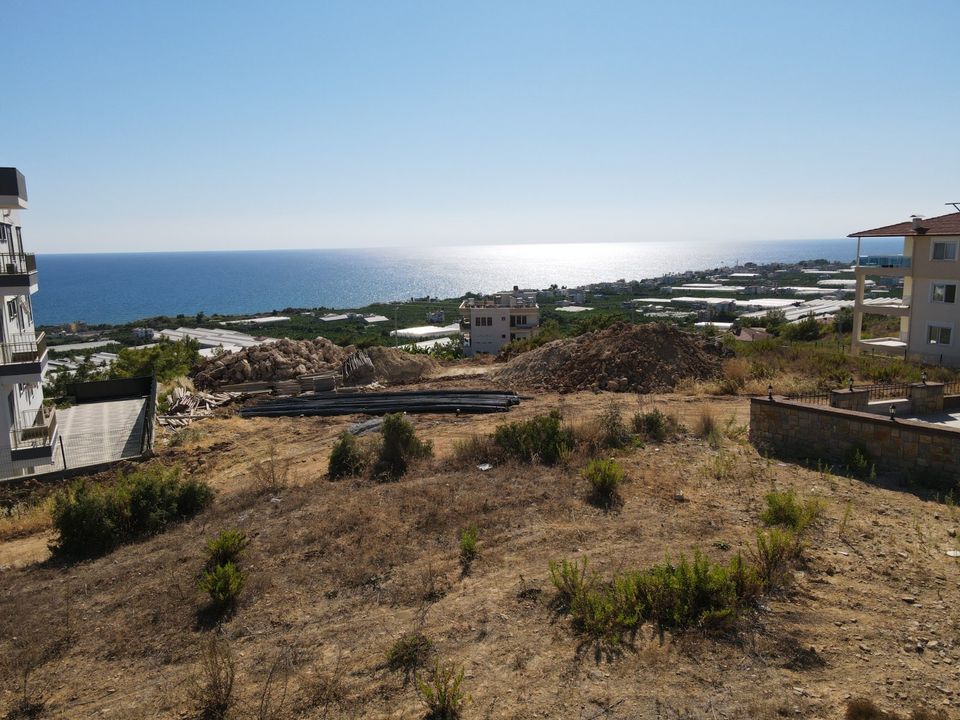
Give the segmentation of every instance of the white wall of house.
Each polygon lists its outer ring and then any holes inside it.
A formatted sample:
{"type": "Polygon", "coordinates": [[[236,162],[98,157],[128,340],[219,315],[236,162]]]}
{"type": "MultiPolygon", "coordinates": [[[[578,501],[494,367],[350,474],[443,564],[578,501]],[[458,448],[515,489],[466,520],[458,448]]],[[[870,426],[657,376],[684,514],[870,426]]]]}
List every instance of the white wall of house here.
{"type": "Polygon", "coordinates": [[[507,293],[498,293],[496,302],[486,301],[470,305],[465,302],[461,307],[461,317],[469,322],[469,343],[464,345],[464,352],[468,357],[481,353],[496,355],[504,345],[514,340],[524,339],[536,334],[539,328],[539,307],[527,298],[522,298],[518,301],[507,293]]]}
{"type": "Polygon", "coordinates": [[[907,351],[908,357],[933,364],[960,365],[960,265],[960,237],[938,236],[919,236],[907,239],[904,250],[911,252],[911,275],[904,288],[905,297],[909,296],[911,311],[908,325],[909,337],[907,351]]]}

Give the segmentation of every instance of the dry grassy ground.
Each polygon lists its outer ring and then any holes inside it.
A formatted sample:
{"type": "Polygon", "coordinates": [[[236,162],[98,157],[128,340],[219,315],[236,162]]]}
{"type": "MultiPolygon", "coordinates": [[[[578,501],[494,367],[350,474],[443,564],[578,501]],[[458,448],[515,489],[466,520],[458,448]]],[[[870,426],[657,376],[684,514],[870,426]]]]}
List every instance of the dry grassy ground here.
{"type": "MultiPolygon", "coordinates": [[[[506,417],[414,417],[420,435],[435,442],[436,456],[396,483],[325,480],[326,461],[332,441],[348,419],[214,419],[199,422],[182,446],[161,451],[159,460],[205,476],[219,491],[213,507],[188,523],[95,560],[67,565],[47,560],[43,523],[0,541],[0,622],[4,657],[26,640],[50,651],[29,682],[47,698],[46,718],[194,718],[192,695],[202,639],[218,632],[227,640],[237,662],[237,718],[256,718],[265,678],[278,653],[294,658],[283,715],[289,718],[420,718],[425,713],[412,682],[385,667],[385,652],[401,634],[419,628],[433,643],[437,657],[464,665],[468,718],[839,718],[849,696],[868,696],[886,709],[901,711],[920,705],[956,711],[960,704],[960,564],[944,552],[960,546],[948,531],[960,523],[951,508],[913,494],[761,458],[737,433],[749,410],[742,399],[709,401],[719,420],[734,419],[719,451],[697,437],[617,453],[629,476],[620,509],[605,513],[586,502],[587,484],[578,476],[583,457],[557,468],[504,465],[485,472],[452,464],[454,441],[493,428],[506,417]],[[709,638],[693,632],[661,642],[647,632],[616,654],[586,643],[550,607],[548,560],[586,556],[601,573],[640,567],[701,547],[711,558],[724,559],[752,542],[764,493],[787,487],[825,500],[825,518],[809,537],[805,563],[788,591],[766,599],[731,638],[709,638]],[[244,561],[250,579],[236,613],[218,629],[207,628],[198,612],[205,600],[195,586],[205,539],[233,526],[251,538],[244,561]],[[277,494],[257,489],[250,468],[272,450],[291,464],[287,486],[277,494]],[[480,557],[465,576],[458,562],[457,532],[472,522],[480,528],[480,557]]],[[[562,407],[566,418],[585,423],[608,404],[612,395],[539,395],[510,413],[511,420],[562,407]]],[[[666,396],[642,401],[673,412],[692,428],[702,411],[702,400],[666,396]]],[[[16,701],[16,687],[6,682],[0,708],[16,701]]],[[[640,403],[616,395],[630,414],[640,403]]]]}

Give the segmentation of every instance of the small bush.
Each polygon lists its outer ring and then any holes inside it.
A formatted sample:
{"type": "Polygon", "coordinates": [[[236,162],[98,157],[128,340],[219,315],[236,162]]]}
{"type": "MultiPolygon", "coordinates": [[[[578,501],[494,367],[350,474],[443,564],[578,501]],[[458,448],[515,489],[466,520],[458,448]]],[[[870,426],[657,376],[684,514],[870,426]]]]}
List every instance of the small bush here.
{"type": "Polygon", "coordinates": [[[476,559],[479,554],[479,530],[475,524],[468,525],[468,527],[461,531],[459,541],[460,559],[461,563],[464,567],[468,567],[476,559]]]}
{"type": "Polygon", "coordinates": [[[255,491],[259,493],[279,494],[289,484],[290,469],[291,463],[289,459],[281,458],[278,454],[276,446],[271,445],[266,459],[253,464],[251,468],[251,474],[255,491]]]}
{"type": "Polygon", "coordinates": [[[204,571],[198,582],[198,589],[209,594],[212,603],[215,608],[222,610],[230,608],[234,606],[246,581],[246,576],[232,561],[204,571]]]}
{"type": "Polygon", "coordinates": [[[765,495],[766,508],[760,515],[761,521],[768,526],[781,526],[787,528],[800,535],[821,515],[823,508],[823,503],[815,499],[809,499],[805,501],[798,499],[793,489],[789,489],[785,491],[775,491],[765,495]]]}
{"type": "Polygon", "coordinates": [[[863,479],[871,479],[876,477],[876,468],[868,452],[864,449],[860,447],[853,447],[848,455],[847,466],[848,472],[854,476],[863,479]]]}
{"type": "Polygon", "coordinates": [[[600,507],[608,508],[617,503],[619,499],[619,489],[624,477],[624,472],[621,466],[613,459],[595,459],[590,462],[580,475],[590,483],[591,489],[591,500],[600,507]]]}
{"type": "Polygon", "coordinates": [[[389,648],[386,654],[387,665],[389,669],[401,672],[407,675],[412,675],[416,670],[424,665],[433,649],[433,643],[420,632],[412,632],[402,636],[389,648]]]}
{"type": "Polygon", "coordinates": [[[774,588],[786,585],[790,564],[801,556],[802,546],[798,537],[792,530],[773,527],[766,531],[758,531],[755,550],[752,550],[751,555],[762,582],[766,588],[774,588]]]}
{"type": "Polygon", "coordinates": [[[575,560],[571,562],[565,559],[558,562],[550,560],[549,567],[550,580],[558,592],[554,603],[558,610],[567,612],[578,602],[580,597],[592,588],[596,581],[596,575],[587,573],[588,559],[584,557],[581,564],[575,560]]]}
{"type": "Polygon", "coordinates": [[[637,412],[632,419],[632,427],[634,432],[653,442],[663,442],[679,432],[680,428],[676,419],[663,413],[660,409],[656,408],[647,412],[637,412]]]}
{"type": "Polygon", "coordinates": [[[753,369],[750,361],[742,358],[734,358],[729,360],[724,364],[722,373],[723,377],[720,383],[720,390],[722,394],[737,395],[751,378],[753,369]]]}
{"type": "Polygon", "coordinates": [[[426,678],[417,677],[417,686],[421,699],[427,707],[428,712],[427,716],[428,720],[457,720],[461,715],[462,708],[467,699],[462,689],[462,683],[464,676],[464,671],[462,667],[458,669],[454,665],[437,663],[426,678]]]}
{"type": "Polygon", "coordinates": [[[366,463],[363,453],[356,438],[348,432],[344,431],[339,435],[332,448],[329,460],[328,469],[329,476],[331,480],[360,475],[363,471],[366,463]]]}
{"type": "Polygon", "coordinates": [[[376,476],[392,479],[398,478],[405,474],[411,461],[432,456],[432,443],[418,439],[413,425],[400,413],[386,414],[381,430],[381,442],[374,472],[376,476]]]}
{"type": "Polygon", "coordinates": [[[458,466],[475,465],[486,462],[493,462],[498,461],[502,452],[496,445],[491,435],[474,435],[464,440],[455,441],[453,452],[454,463],[458,466]]]}
{"type": "Polygon", "coordinates": [[[198,674],[192,694],[200,720],[225,720],[234,704],[235,663],[227,642],[210,637],[202,646],[198,674]]]}
{"type": "Polygon", "coordinates": [[[213,500],[213,490],[204,482],[196,479],[180,480],[178,469],[154,464],[141,467],[125,475],[120,473],[113,484],[96,484],[80,479],[53,497],[52,521],[59,534],[55,549],[62,554],[81,557],[103,554],[119,544],[162,531],[168,523],[189,518],[207,507],[213,500]]]}
{"type": "Polygon", "coordinates": [[[574,441],[572,433],[561,425],[562,416],[559,411],[554,410],[547,415],[540,415],[525,421],[516,421],[497,427],[494,436],[494,442],[507,455],[523,462],[538,462],[548,465],[554,465],[565,458],[573,447],[574,441]]]}
{"type": "Polygon", "coordinates": [[[217,537],[206,541],[206,551],[208,558],[207,566],[211,568],[228,563],[235,563],[248,544],[248,540],[244,532],[237,530],[226,530],[219,533],[217,537]]]}
{"type": "Polygon", "coordinates": [[[625,447],[630,444],[630,433],[623,420],[620,405],[615,401],[611,401],[597,419],[597,425],[600,431],[600,441],[603,447],[609,449],[617,449],[625,447]]]}

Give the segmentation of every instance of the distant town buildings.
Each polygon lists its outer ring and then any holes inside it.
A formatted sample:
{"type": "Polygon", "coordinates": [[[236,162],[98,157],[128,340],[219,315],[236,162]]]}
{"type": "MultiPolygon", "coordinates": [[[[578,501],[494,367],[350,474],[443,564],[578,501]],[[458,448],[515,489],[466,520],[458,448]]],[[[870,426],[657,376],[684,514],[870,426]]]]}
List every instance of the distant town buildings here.
{"type": "Polygon", "coordinates": [[[42,376],[48,360],[45,334],[35,332],[31,296],[38,288],[35,256],[24,252],[19,212],[27,207],[27,194],[24,176],[14,167],[0,168],[0,293],[3,303],[0,325],[0,394],[3,407],[0,411],[0,476],[6,477],[30,473],[36,466],[50,465],[58,435],[55,409],[43,407],[42,376]]]}
{"type": "Polygon", "coordinates": [[[486,298],[469,298],[463,301],[460,306],[461,326],[465,356],[473,356],[479,353],[497,354],[503,346],[512,341],[524,339],[534,336],[538,332],[540,321],[539,309],[536,290],[521,290],[516,287],[511,291],[503,291],[486,298]]]}
{"type": "Polygon", "coordinates": [[[960,211],[949,214],[926,219],[915,216],[907,222],[851,233],[848,237],[857,238],[856,290],[854,312],[852,349],[855,354],[865,350],[935,364],[960,366],[960,344],[957,339],[959,312],[957,290],[960,283],[960,211]],[[881,278],[902,278],[903,288],[902,301],[877,302],[867,303],[864,298],[868,283],[867,276],[877,276],[881,278]],[[904,237],[903,253],[899,255],[860,255],[861,242],[864,237],[904,237]],[[863,338],[863,317],[868,314],[899,318],[899,333],[892,337],[863,338]]]}

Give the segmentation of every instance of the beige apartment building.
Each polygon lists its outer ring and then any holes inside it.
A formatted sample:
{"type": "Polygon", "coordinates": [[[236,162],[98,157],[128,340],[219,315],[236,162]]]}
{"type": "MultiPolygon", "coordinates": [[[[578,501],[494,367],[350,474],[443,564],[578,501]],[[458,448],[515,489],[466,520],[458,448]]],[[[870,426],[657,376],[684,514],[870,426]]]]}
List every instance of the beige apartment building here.
{"type": "Polygon", "coordinates": [[[960,305],[957,300],[960,283],[960,211],[932,218],[913,217],[910,221],[853,233],[848,236],[857,239],[856,288],[852,348],[853,352],[869,351],[939,365],[960,366],[960,305]],[[892,297],[889,303],[864,305],[865,280],[869,276],[903,279],[902,301],[892,297]],[[896,337],[862,338],[863,317],[865,313],[899,317],[899,333],[896,337]],[[861,255],[861,240],[868,237],[904,237],[903,253],[899,255],[861,255]]]}
{"type": "Polygon", "coordinates": [[[461,304],[459,309],[464,355],[469,357],[481,353],[496,355],[504,345],[511,341],[535,336],[539,328],[539,308],[536,298],[536,291],[524,291],[514,287],[514,291],[503,291],[486,298],[467,298],[461,304]]]}

